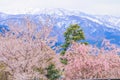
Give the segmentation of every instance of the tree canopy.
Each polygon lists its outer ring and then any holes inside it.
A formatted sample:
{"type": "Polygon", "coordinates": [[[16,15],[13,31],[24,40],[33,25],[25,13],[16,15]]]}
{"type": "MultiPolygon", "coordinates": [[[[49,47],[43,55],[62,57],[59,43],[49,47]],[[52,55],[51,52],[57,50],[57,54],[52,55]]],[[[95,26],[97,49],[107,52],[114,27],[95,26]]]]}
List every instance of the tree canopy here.
{"type": "MultiPolygon", "coordinates": [[[[65,53],[65,52],[70,45],[72,41],[76,41],[75,42],[82,40],[85,40],[84,32],[83,31],[79,25],[77,24],[71,24],[64,33],[65,41],[65,42],[62,46],[63,49],[61,53],[63,56],[65,53]]],[[[86,44],[86,43],[85,42],[85,44],[86,44]]]]}

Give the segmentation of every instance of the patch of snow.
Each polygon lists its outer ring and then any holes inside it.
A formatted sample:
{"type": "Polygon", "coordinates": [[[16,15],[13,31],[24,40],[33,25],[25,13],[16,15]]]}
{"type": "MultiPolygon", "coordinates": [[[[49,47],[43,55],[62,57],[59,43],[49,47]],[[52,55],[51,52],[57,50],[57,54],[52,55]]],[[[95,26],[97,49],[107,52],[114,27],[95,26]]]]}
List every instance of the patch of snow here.
{"type": "Polygon", "coordinates": [[[86,18],[90,20],[99,24],[104,24],[102,22],[96,19],[86,16],[82,16],[80,17],[86,18]]]}

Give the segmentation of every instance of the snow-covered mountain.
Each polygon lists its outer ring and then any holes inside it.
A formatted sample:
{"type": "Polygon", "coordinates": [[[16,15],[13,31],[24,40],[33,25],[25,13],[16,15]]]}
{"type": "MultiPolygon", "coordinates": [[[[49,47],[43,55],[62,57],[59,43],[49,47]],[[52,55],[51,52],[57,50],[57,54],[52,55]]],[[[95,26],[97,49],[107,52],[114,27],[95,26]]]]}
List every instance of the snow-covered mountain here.
{"type": "Polygon", "coordinates": [[[58,37],[58,43],[60,43],[60,44],[64,42],[64,39],[63,34],[66,29],[70,24],[75,23],[79,24],[83,30],[85,34],[86,39],[89,43],[94,44],[98,43],[99,44],[101,43],[103,39],[107,39],[111,41],[110,42],[118,45],[119,47],[120,45],[120,17],[116,17],[107,15],[92,15],[84,13],[79,11],[73,10],[57,9],[40,9],[42,10],[37,9],[25,14],[20,14],[16,15],[0,13],[0,25],[4,25],[8,26],[8,23],[11,23],[19,25],[24,25],[24,19],[26,16],[38,25],[39,28],[39,23],[38,21],[40,20],[45,21],[43,20],[47,17],[50,17],[54,23],[54,26],[53,31],[55,32],[51,34],[59,36],[58,37]]]}

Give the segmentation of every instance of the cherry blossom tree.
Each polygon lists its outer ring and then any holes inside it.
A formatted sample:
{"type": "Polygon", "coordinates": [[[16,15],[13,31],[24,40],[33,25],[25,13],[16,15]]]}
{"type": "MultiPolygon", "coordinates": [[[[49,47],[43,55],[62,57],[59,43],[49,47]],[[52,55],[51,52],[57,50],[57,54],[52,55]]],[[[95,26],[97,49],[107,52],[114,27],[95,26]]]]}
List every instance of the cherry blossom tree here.
{"type": "Polygon", "coordinates": [[[114,46],[115,45],[111,45],[110,46],[109,41],[106,41],[102,43],[106,45],[100,49],[94,46],[87,45],[76,43],[74,42],[67,52],[66,53],[64,57],[65,59],[66,57],[68,61],[68,65],[65,66],[65,80],[69,80],[82,79],[86,79],[103,78],[120,78],[120,58],[118,54],[120,51],[120,49],[114,46]]]}
{"type": "Polygon", "coordinates": [[[41,30],[41,31],[35,34],[36,26],[31,20],[27,18],[27,19],[25,18],[26,23],[24,27],[26,27],[26,30],[21,29],[23,28],[15,27],[18,25],[11,25],[10,31],[6,33],[6,37],[0,36],[0,62],[3,62],[6,66],[5,72],[6,71],[8,71],[9,72],[11,76],[9,77],[13,80],[27,80],[31,79],[38,78],[42,79],[47,80],[47,77],[44,75],[47,74],[46,68],[51,64],[55,64],[57,69],[58,68],[59,68],[60,63],[58,58],[57,57],[56,53],[47,45],[52,41],[54,42],[55,40],[55,38],[51,37],[49,37],[49,35],[51,31],[53,25],[50,25],[49,23],[50,28],[46,27],[49,22],[48,19],[45,26],[43,24],[41,30]],[[21,35],[21,36],[18,35],[22,34],[21,35]],[[35,39],[33,38],[34,36],[35,38],[35,39]]]}

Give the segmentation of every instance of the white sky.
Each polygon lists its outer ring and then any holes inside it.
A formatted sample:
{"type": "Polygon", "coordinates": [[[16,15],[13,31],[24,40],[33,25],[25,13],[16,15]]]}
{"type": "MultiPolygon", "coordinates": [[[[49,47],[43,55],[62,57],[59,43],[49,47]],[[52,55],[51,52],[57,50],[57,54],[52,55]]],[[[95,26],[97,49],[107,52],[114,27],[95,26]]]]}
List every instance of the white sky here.
{"type": "Polygon", "coordinates": [[[108,15],[120,16],[120,0],[0,0],[0,12],[11,13],[23,13],[27,11],[30,11],[32,9],[41,8],[39,9],[44,8],[60,8],[69,9],[73,9],[77,10],[76,9],[83,12],[91,14],[96,14],[100,15],[99,14],[105,15],[109,14],[108,15]]]}

